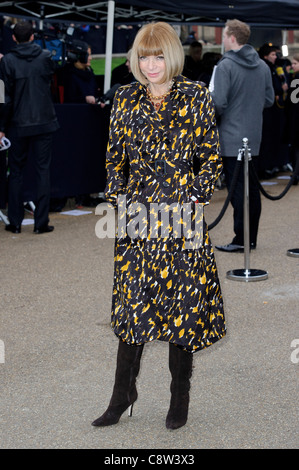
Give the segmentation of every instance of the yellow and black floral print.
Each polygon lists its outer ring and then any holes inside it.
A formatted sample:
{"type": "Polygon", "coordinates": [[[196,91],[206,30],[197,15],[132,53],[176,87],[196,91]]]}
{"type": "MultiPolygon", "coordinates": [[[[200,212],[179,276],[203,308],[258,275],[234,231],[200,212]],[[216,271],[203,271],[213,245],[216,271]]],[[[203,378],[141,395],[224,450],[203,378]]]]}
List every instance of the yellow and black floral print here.
{"type": "Polygon", "coordinates": [[[203,222],[203,239],[201,245],[195,249],[186,248],[186,238],[170,230],[167,237],[152,236],[151,213],[153,204],[183,205],[195,199],[201,204],[206,204],[213,194],[214,186],[222,168],[214,110],[209,93],[205,88],[180,76],[176,79],[172,92],[161,106],[159,112],[155,111],[146,95],[146,88],[138,82],[120,88],[116,93],[111,114],[110,133],[107,154],[107,173],[106,200],[116,206],[120,197],[125,197],[127,207],[140,204],[147,209],[145,236],[133,238],[127,235],[117,238],[115,245],[115,268],[112,305],[112,328],[116,335],[129,344],[141,344],[157,339],[174,343],[188,352],[194,352],[212,344],[224,336],[226,332],[221,291],[213,251],[205,222],[203,222]],[[194,175],[194,167],[199,168],[194,175]]]}

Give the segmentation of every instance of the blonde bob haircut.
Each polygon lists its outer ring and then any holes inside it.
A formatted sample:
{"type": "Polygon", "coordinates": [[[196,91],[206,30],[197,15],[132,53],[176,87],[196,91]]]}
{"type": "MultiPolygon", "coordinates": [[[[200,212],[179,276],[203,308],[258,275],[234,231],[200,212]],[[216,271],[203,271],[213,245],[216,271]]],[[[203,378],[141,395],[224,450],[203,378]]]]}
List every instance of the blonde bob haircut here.
{"type": "Polygon", "coordinates": [[[166,68],[166,72],[161,83],[163,83],[171,80],[176,76],[182,73],[185,57],[183,48],[179,37],[173,27],[167,23],[163,22],[156,22],[154,23],[150,23],[142,27],[137,34],[132,47],[130,61],[131,70],[135,78],[145,86],[148,82],[147,80],[140,70],[139,63],[139,58],[142,56],[152,56],[163,55],[164,57],[166,68]]]}

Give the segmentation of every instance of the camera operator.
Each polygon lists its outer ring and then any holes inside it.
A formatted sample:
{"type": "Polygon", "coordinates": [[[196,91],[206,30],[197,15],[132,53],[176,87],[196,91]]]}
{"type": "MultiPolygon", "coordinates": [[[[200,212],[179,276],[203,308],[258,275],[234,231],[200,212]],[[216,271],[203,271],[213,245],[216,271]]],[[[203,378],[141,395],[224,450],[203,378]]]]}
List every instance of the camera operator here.
{"type": "MultiPolygon", "coordinates": [[[[68,62],[63,71],[64,103],[90,104],[93,105],[97,104],[98,87],[94,73],[91,67],[91,49],[86,42],[74,40],[69,47],[68,54],[68,62]]],[[[90,207],[96,206],[97,202],[89,194],[77,194],[75,197],[76,208],[82,208],[83,206],[90,207]]]]}
{"type": "Polygon", "coordinates": [[[30,147],[31,148],[37,175],[37,191],[36,208],[34,214],[34,233],[39,234],[51,232],[55,229],[49,224],[50,184],[50,166],[53,134],[59,127],[51,95],[50,85],[54,69],[50,52],[42,50],[40,46],[33,43],[34,37],[34,31],[30,22],[22,21],[13,28],[13,39],[17,44],[10,52],[3,57],[0,63],[0,77],[5,83],[5,104],[1,104],[0,125],[0,141],[6,134],[11,142],[11,146],[8,159],[10,171],[8,197],[8,217],[10,224],[4,228],[13,233],[20,233],[22,221],[24,217],[23,192],[23,171],[28,155],[30,147]]]}
{"type": "Polygon", "coordinates": [[[74,40],[72,46],[72,51],[68,53],[68,59],[72,61],[66,65],[63,72],[64,78],[63,77],[64,87],[64,103],[81,103],[96,104],[98,92],[97,82],[93,71],[90,66],[91,62],[91,49],[88,44],[82,41],[74,40]]]}

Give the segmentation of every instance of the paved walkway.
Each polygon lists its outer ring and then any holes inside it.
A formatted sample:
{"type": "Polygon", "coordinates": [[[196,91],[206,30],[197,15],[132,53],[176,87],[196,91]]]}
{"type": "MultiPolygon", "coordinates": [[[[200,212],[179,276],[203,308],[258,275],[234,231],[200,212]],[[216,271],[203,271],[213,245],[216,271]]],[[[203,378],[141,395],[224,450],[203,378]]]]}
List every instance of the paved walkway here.
{"type": "MultiPolygon", "coordinates": [[[[244,268],[244,254],[229,254],[215,251],[225,304],[228,335],[215,345],[195,355],[189,418],[187,425],[178,431],[166,431],[165,421],[170,399],[167,343],[155,342],[145,347],[138,384],[139,396],[132,419],[124,415],[118,425],[104,429],[96,429],[89,424],[106,409],[113,386],[117,341],[109,326],[113,269],[113,240],[98,240],[94,229],[98,218],[94,213],[78,217],[52,213],[51,221],[55,226],[54,233],[37,236],[32,233],[32,226],[25,226],[21,235],[13,235],[4,231],[4,224],[0,222],[0,363],[0,394],[0,448],[5,449],[165,449],[298,448],[298,407],[299,355],[292,342],[299,339],[299,259],[286,256],[287,249],[299,247],[299,186],[293,186],[282,200],[273,201],[263,198],[263,209],[257,249],[251,253],[251,268],[266,270],[269,274],[268,280],[248,283],[228,280],[225,275],[228,270],[244,268]]],[[[212,244],[227,243],[232,239],[232,212],[230,206],[223,219],[211,232],[212,244]]],[[[213,222],[222,208],[227,191],[216,191],[206,213],[208,223],[213,222]]],[[[264,187],[273,194],[281,193],[286,180],[277,180],[277,185],[264,187]]]]}

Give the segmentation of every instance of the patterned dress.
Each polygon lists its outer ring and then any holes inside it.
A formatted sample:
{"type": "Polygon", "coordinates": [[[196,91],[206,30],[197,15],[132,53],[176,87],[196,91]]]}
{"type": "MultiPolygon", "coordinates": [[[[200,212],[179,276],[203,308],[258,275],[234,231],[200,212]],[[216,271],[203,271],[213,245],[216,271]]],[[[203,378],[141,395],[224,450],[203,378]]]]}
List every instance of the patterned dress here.
{"type": "Polygon", "coordinates": [[[129,344],[137,345],[157,339],[173,343],[191,353],[211,345],[224,336],[226,331],[221,291],[213,251],[205,222],[202,217],[202,244],[192,245],[186,242],[194,240],[194,228],[196,209],[209,202],[222,167],[214,111],[209,92],[199,84],[178,76],[175,81],[172,91],[159,110],[155,111],[146,94],[146,87],[137,82],[118,88],[112,108],[106,168],[107,172],[106,200],[118,208],[120,224],[122,226],[122,217],[126,218],[126,226],[132,223],[134,229],[142,227],[134,236],[125,231],[117,236],[115,246],[115,267],[112,306],[112,329],[118,337],[129,344]],[[169,219],[165,221],[157,209],[171,207],[169,219]],[[190,214],[193,225],[188,232],[183,214],[190,214]],[[199,204],[190,204],[192,196],[199,204]],[[161,231],[166,222],[167,233],[161,231]],[[181,225],[176,225],[174,219],[180,220],[181,225]],[[184,213],[184,203],[188,209],[184,213]]]}

